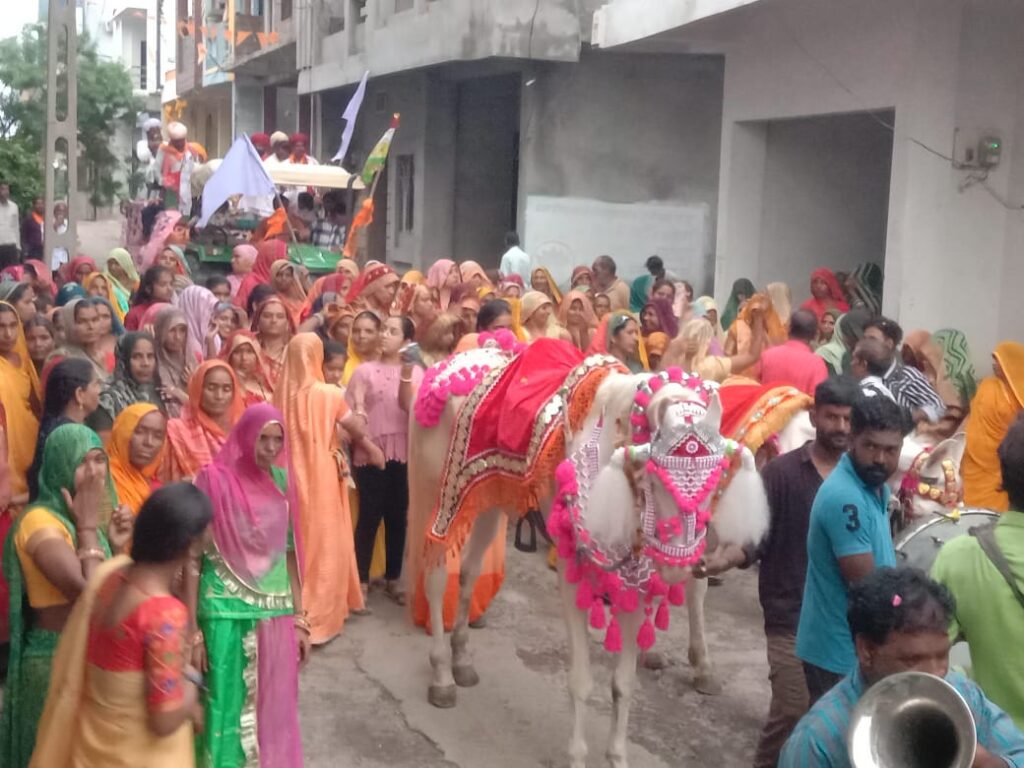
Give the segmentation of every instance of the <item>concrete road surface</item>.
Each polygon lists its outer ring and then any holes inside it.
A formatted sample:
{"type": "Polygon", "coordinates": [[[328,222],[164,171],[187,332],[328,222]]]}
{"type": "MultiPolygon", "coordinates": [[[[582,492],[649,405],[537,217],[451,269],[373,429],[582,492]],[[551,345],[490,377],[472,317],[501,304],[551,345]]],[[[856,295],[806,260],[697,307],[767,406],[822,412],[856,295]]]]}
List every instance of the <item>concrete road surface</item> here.
{"type": "MultiPolygon", "coordinates": [[[[566,684],[567,645],[554,573],[547,569],[542,554],[524,554],[509,548],[506,583],[487,614],[487,627],[471,631],[470,642],[482,681],[475,688],[459,689],[456,709],[438,710],[427,704],[429,638],[380,592],[370,593],[371,615],[349,619],[344,635],[317,651],[302,675],[300,710],[308,768],[513,768],[566,766],[572,711],[566,684]]],[[[659,633],[656,649],[668,653],[673,664],[662,672],[641,671],[629,727],[630,768],[701,766],[731,768],[750,765],[759,729],[768,705],[768,687],[761,614],[756,597],[756,573],[727,573],[724,586],[709,589],[707,604],[709,645],[725,689],[719,697],[702,696],[693,689],[691,668],[687,665],[685,609],[674,609],[669,633],[659,633]]],[[[610,720],[610,665],[596,632],[591,647],[595,686],[588,725],[589,766],[605,766],[604,751],[610,720]]]]}

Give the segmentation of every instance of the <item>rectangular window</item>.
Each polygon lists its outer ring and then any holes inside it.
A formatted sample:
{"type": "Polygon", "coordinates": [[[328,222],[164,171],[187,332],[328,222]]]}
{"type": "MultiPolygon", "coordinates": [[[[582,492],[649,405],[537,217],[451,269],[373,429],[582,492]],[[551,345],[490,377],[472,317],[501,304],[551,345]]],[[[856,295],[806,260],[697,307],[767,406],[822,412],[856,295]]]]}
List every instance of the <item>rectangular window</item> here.
{"type": "Polygon", "coordinates": [[[396,202],[394,238],[395,245],[399,244],[402,234],[412,232],[414,225],[414,205],[415,201],[414,178],[414,155],[408,154],[395,157],[395,175],[396,179],[395,198],[396,202]]]}
{"type": "Polygon", "coordinates": [[[138,88],[141,90],[147,90],[147,43],[145,39],[140,41],[140,49],[139,80],[138,88]]]}
{"type": "Polygon", "coordinates": [[[281,10],[281,19],[284,20],[291,18],[292,14],[292,0],[281,0],[280,6],[281,10]]]}

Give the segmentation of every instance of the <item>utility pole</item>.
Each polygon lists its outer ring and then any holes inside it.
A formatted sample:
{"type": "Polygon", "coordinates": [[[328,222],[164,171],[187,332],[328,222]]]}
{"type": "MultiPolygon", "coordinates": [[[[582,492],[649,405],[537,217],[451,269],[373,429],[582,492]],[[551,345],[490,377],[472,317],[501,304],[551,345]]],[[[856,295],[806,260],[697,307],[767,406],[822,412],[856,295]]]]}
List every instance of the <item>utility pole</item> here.
{"type": "Polygon", "coordinates": [[[77,39],[76,4],[65,0],[49,0],[47,27],[48,76],[47,81],[47,118],[45,140],[45,167],[44,255],[47,262],[55,247],[63,248],[72,257],[77,249],[77,206],[73,205],[73,196],[77,188],[77,160],[78,156],[77,135],[77,39]],[[68,226],[64,233],[57,233],[53,226],[53,210],[58,198],[59,186],[67,190],[68,226]]]}

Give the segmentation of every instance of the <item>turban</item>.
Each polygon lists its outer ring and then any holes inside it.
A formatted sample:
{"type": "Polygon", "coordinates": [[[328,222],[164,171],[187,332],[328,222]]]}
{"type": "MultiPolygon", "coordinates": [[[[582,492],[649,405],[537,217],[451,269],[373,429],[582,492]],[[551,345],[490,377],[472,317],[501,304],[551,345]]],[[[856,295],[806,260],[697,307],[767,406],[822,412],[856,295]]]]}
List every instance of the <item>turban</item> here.
{"type": "Polygon", "coordinates": [[[252,144],[257,147],[269,147],[271,144],[269,136],[265,133],[252,133],[251,140],[252,144]]]}
{"type": "Polygon", "coordinates": [[[290,140],[291,143],[302,143],[308,145],[309,141],[308,134],[301,132],[297,132],[292,134],[290,140]]]}
{"type": "Polygon", "coordinates": [[[162,128],[162,124],[160,118],[150,118],[145,120],[142,126],[143,132],[146,133],[156,128],[157,129],[162,128]]]}
{"type": "Polygon", "coordinates": [[[185,125],[179,122],[172,122],[167,126],[168,135],[171,140],[184,140],[187,136],[187,129],[185,125]]]}
{"type": "Polygon", "coordinates": [[[275,146],[280,143],[288,143],[289,141],[288,135],[281,131],[277,131],[270,135],[270,142],[271,146],[275,146]]]}

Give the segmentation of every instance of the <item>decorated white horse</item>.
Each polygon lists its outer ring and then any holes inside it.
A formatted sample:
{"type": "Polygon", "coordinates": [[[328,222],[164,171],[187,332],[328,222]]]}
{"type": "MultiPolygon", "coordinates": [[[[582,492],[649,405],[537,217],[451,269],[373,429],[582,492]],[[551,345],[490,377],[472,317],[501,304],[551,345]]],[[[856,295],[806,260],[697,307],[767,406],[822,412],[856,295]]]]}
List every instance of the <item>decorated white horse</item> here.
{"type": "Polygon", "coordinates": [[[721,414],[717,386],[674,370],[659,375],[629,375],[612,357],[596,356],[585,359],[563,341],[541,340],[522,351],[507,337],[483,338],[482,348],[458,355],[429,370],[418,395],[410,438],[410,546],[407,576],[416,584],[422,562],[432,628],[430,703],[440,707],[455,706],[458,686],[473,686],[480,680],[468,649],[468,608],[483,554],[496,535],[503,513],[520,514],[554,496],[547,524],[557,543],[564,609],[570,640],[570,687],[575,713],[570,755],[573,768],[585,765],[584,715],[591,684],[587,625],[604,632],[604,646],[620,655],[613,679],[613,722],[606,754],[613,766],[626,766],[626,730],[636,671],[637,651],[653,646],[657,629],[668,628],[669,606],[684,603],[684,584],[711,539],[742,546],[758,542],[767,528],[767,506],[751,453],[719,432],[721,414]],[[460,598],[450,643],[443,633],[442,601],[447,581],[445,551],[461,546],[460,598]],[[423,541],[425,558],[412,551],[423,541]]]}

